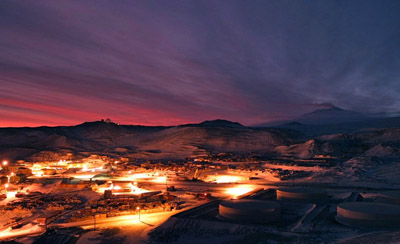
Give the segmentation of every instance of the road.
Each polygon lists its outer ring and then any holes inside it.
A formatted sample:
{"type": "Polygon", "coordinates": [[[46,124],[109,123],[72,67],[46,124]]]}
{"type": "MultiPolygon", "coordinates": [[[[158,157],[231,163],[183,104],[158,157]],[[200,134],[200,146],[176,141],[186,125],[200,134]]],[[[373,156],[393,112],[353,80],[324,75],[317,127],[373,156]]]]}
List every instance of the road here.
{"type": "Polygon", "coordinates": [[[44,233],[45,233],[45,228],[42,227],[37,225],[29,224],[28,224],[19,229],[13,229],[9,228],[1,232],[0,233],[0,240],[4,240],[17,237],[32,235],[40,235],[44,233]]]}
{"type": "MultiPolygon", "coordinates": [[[[96,222],[96,227],[103,228],[118,228],[119,232],[114,236],[124,238],[124,243],[146,243],[148,236],[147,234],[153,229],[157,227],[166,221],[170,216],[180,212],[180,211],[165,212],[146,214],[141,214],[141,221],[139,221],[138,215],[132,215],[113,217],[108,218],[103,221],[96,222]]],[[[98,243],[98,239],[103,237],[100,235],[100,231],[91,231],[81,236],[77,243],[78,244],[83,244],[98,243]]],[[[65,227],[79,226],[85,229],[93,229],[93,221],[80,221],[82,222],[68,223],[58,227],[60,228],[65,227]]]]}

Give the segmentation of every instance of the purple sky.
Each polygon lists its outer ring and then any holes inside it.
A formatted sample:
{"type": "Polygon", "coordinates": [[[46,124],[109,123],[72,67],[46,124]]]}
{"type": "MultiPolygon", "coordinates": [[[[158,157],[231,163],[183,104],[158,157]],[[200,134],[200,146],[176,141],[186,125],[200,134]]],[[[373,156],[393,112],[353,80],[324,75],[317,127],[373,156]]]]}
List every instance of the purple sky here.
{"type": "Polygon", "coordinates": [[[42,1],[0,0],[0,126],[69,125],[109,117],[113,120],[125,124],[167,125],[193,122],[221,118],[240,122],[246,125],[269,121],[287,119],[323,107],[322,103],[331,103],[343,108],[369,113],[390,113],[400,111],[400,1],[299,1],[266,0],[218,1],[183,1],[81,0],[42,1]]]}

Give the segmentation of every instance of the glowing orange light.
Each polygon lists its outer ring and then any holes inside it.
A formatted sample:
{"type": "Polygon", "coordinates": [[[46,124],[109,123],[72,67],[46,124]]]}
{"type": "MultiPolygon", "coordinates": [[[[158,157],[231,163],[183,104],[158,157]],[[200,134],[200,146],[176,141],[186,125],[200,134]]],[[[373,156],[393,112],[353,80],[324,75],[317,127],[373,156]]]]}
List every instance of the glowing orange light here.
{"type": "Polygon", "coordinates": [[[240,185],[235,187],[229,188],[225,191],[225,193],[230,195],[234,198],[237,198],[239,196],[249,192],[255,189],[253,186],[245,185],[240,185]]]}
{"type": "Polygon", "coordinates": [[[81,175],[74,175],[73,177],[77,179],[89,179],[94,177],[96,175],[90,174],[86,174],[88,175],[83,174],[81,175]]]}
{"type": "Polygon", "coordinates": [[[226,176],[221,176],[217,177],[216,182],[219,183],[235,183],[239,181],[240,179],[240,177],[236,176],[230,176],[224,175],[226,176]]]}
{"type": "Polygon", "coordinates": [[[167,179],[167,177],[165,176],[160,176],[158,177],[157,177],[153,180],[151,181],[158,183],[164,183],[167,179]]]}
{"type": "Polygon", "coordinates": [[[7,166],[8,165],[8,161],[5,160],[2,162],[3,166],[7,166]]]}
{"type": "Polygon", "coordinates": [[[245,181],[249,179],[248,178],[243,176],[227,175],[208,175],[205,181],[209,182],[224,183],[237,183],[241,181],[245,181]]]}

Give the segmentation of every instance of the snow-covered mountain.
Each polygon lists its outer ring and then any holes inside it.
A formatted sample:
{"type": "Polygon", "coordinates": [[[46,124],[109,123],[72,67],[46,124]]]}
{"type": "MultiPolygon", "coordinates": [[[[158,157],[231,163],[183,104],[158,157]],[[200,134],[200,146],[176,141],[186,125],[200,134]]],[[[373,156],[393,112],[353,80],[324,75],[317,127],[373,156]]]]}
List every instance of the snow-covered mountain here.
{"type": "Polygon", "coordinates": [[[123,152],[125,156],[129,156],[141,158],[184,158],[195,155],[202,155],[212,152],[239,152],[266,151],[272,150],[278,145],[290,144],[295,136],[289,131],[284,129],[268,128],[262,129],[245,127],[238,123],[222,120],[208,121],[198,124],[164,127],[121,125],[99,121],[95,122],[87,122],[76,126],[60,127],[16,128],[0,128],[0,157],[16,159],[23,159],[44,151],[56,152],[61,151],[70,151],[78,154],[85,152],[105,154],[111,154],[115,153],[119,155],[123,152]]]}
{"type": "Polygon", "coordinates": [[[279,121],[275,121],[257,124],[252,126],[257,127],[270,127],[285,126],[283,127],[292,126],[298,126],[302,124],[307,125],[315,125],[336,124],[353,122],[364,121],[372,118],[366,116],[361,113],[355,111],[347,110],[342,109],[333,105],[327,105],[327,107],[323,109],[319,109],[314,111],[289,120],[279,121]]]}
{"type": "Polygon", "coordinates": [[[305,124],[313,125],[318,124],[330,124],[343,123],[359,121],[365,120],[368,118],[361,113],[353,111],[347,110],[342,109],[333,105],[328,108],[316,110],[310,113],[305,114],[298,117],[293,120],[305,124]]]}
{"type": "Polygon", "coordinates": [[[94,122],[88,122],[75,126],[24,128],[0,128],[0,158],[15,160],[21,159],[36,160],[54,160],[69,152],[83,156],[94,154],[149,159],[182,159],[193,156],[201,156],[213,153],[227,152],[241,154],[287,156],[302,158],[312,158],[318,155],[329,155],[337,157],[370,156],[384,157],[388,158],[400,156],[400,119],[391,118],[329,125],[306,125],[302,123],[295,122],[284,125],[280,128],[262,128],[246,127],[238,123],[222,120],[208,121],[197,124],[191,124],[165,127],[161,126],[145,126],[123,125],[98,121],[94,122]]]}

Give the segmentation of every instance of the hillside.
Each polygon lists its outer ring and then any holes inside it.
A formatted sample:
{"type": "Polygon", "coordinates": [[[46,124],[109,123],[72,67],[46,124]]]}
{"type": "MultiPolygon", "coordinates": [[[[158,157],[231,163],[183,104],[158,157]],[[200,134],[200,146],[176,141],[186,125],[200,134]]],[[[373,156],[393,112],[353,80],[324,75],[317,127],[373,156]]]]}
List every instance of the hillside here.
{"type": "Polygon", "coordinates": [[[328,108],[320,109],[314,111],[309,113],[304,114],[290,120],[280,121],[275,121],[257,124],[252,126],[257,127],[298,127],[314,125],[322,126],[325,125],[339,124],[366,121],[372,119],[366,116],[361,113],[354,111],[342,109],[333,105],[329,105],[328,108]]]}
{"type": "Polygon", "coordinates": [[[305,124],[313,125],[318,124],[327,124],[342,123],[358,121],[366,120],[368,118],[362,114],[358,112],[347,110],[342,109],[338,107],[332,105],[330,108],[316,110],[310,113],[305,114],[294,119],[296,121],[305,124]]]}
{"type": "MultiPolygon", "coordinates": [[[[363,123],[348,123],[333,125],[310,126],[299,123],[291,123],[281,128],[259,128],[247,127],[234,122],[217,120],[200,123],[166,127],[160,126],[146,126],[120,125],[113,123],[99,122],[88,122],[75,126],[24,128],[0,128],[0,158],[12,160],[26,159],[31,160],[54,160],[70,152],[76,155],[85,156],[92,154],[98,154],[119,157],[123,156],[146,159],[183,159],[189,157],[207,155],[211,153],[229,152],[239,154],[271,154],[304,158],[311,158],[317,155],[329,155],[337,157],[352,157],[360,155],[371,157],[393,157],[399,154],[400,148],[400,128],[373,128],[357,127],[363,123]],[[343,133],[343,128],[357,128],[348,130],[343,133]],[[315,134],[310,136],[310,132],[315,134]]],[[[389,123],[382,119],[364,125],[378,125],[395,126],[398,120],[392,118],[389,123]]]]}
{"type": "Polygon", "coordinates": [[[119,125],[113,123],[99,122],[88,122],[76,126],[66,127],[11,128],[0,128],[0,157],[12,159],[37,159],[43,156],[43,152],[48,152],[46,157],[58,157],[57,152],[72,152],[76,154],[93,153],[128,156],[142,158],[184,158],[195,155],[202,155],[212,152],[232,152],[239,153],[257,151],[270,151],[278,145],[291,144],[295,136],[287,130],[281,129],[263,129],[249,128],[233,122],[217,120],[218,121],[209,121],[198,124],[169,127],[159,127],[119,125]]]}

